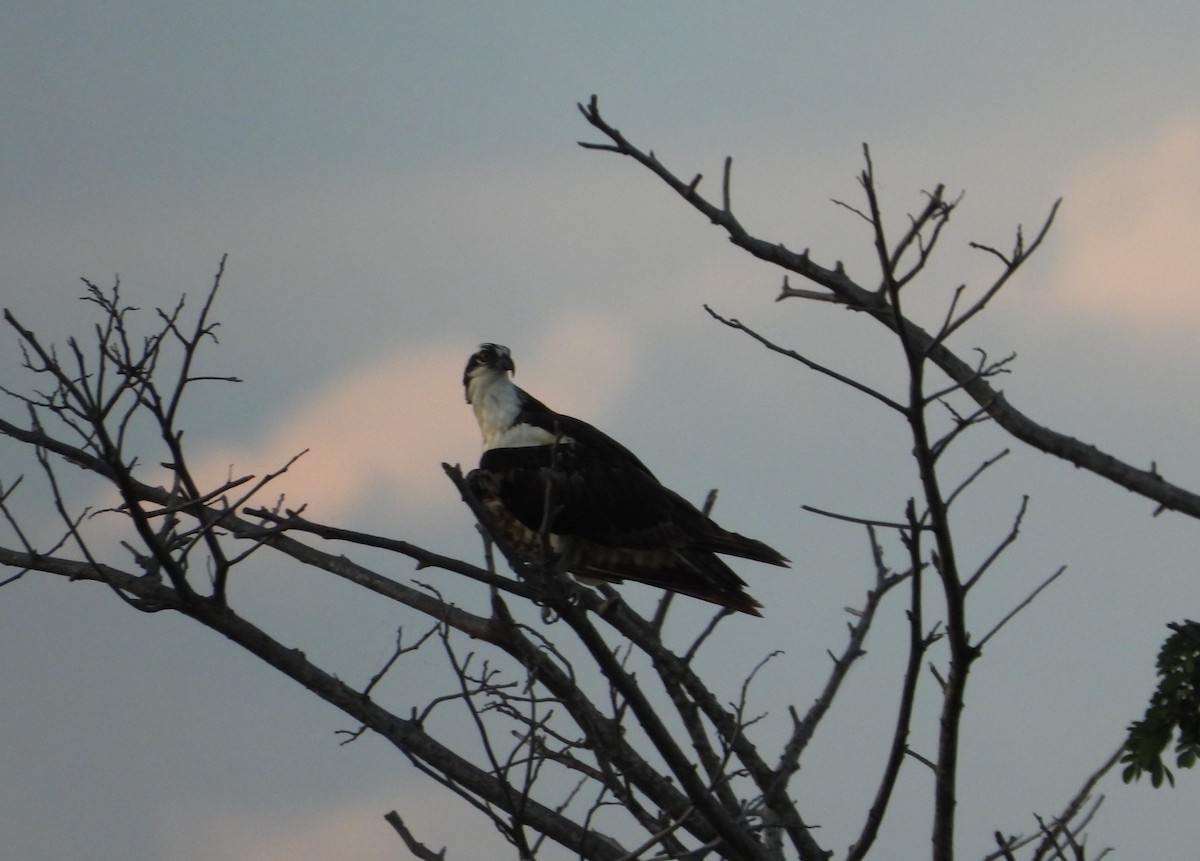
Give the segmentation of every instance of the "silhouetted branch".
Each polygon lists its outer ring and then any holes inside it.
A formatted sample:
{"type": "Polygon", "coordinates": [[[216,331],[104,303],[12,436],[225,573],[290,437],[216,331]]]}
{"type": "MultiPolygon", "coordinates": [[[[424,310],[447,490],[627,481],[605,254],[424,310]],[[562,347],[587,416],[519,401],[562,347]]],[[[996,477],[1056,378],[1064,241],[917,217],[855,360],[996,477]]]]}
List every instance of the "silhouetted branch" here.
{"type": "MultiPolygon", "coordinates": [[[[790,271],[829,291],[833,300],[867,314],[907,338],[915,350],[934,363],[1005,430],[1028,445],[1072,463],[1159,504],[1164,508],[1200,518],[1200,495],[1168,482],[1155,471],[1136,468],[1086,443],[1037,423],[1008,402],[1007,398],[944,344],[949,329],[957,329],[978,311],[970,310],[950,324],[942,326],[938,335],[930,335],[915,322],[895,313],[884,293],[866,289],[850,279],[839,261],[831,270],[814,262],[807,252],[795,253],[781,243],[772,243],[750,235],[725,212],[708,201],[692,186],[683,182],[656,159],[634,146],[601,116],[595,96],[587,105],[578,105],[587,122],[606,136],[612,144],[580,144],[587,148],[608,151],[628,156],[651,171],[710,221],[726,230],[731,241],[756,257],[790,271]]],[[[980,309],[1010,277],[1018,264],[1027,260],[1046,235],[1057,209],[1057,201],[1035,240],[1027,249],[1021,243],[1019,261],[1000,255],[1007,268],[984,294],[980,309]]],[[[795,296],[811,298],[806,291],[785,288],[780,298],[795,296]]]]}
{"type": "Polygon", "coordinates": [[[743,332],[772,351],[796,360],[807,367],[872,397],[889,407],[903,414],[906,410],[901,404],[873,389],[859,382],[818,364],[796,352],[776,345],[735,319],[722,317],[705,304],[704,309],[716,320],[729,327],[743,332]]]}
{"type": "Polygon", "coordinates": [[[415,838],[405,825],[397,812],[393,810],[383,816],[401,838],[408,850],[421,861],[446,861],[445,848],[435,853],[419,842],[415,838]]]}
{"type": "MultiPolygon", "coordinates": [[[[486,538],[483,565],[440,554],[403,540],[311,521],[297,508],[258,504],[262,491],[296,461],[259,476],[232,472],[215,486],[203,487],[190,466],[178,417],[194,383],[237,378],[202,372],[200,347],[217,342],[213,311],[226,260],[198,308],[183,300],[157,312],[149,335],[138,335],[136,309],[124,302],[118,282],[109,292],[84,282],[101,318],[90,339],[49,347],[5,311],[22,349],[22,361],[44,391],[9,393],[28,419],[0,418],[0,434],[35,454],[63,533],[48,551],[37,551],[14,506],[16,482],[0,486],[0,510],[17,546],[0,549],[0,564],[17,571],[0,585],[33,573],[104,584],[132,606],[147,612],[173,611],[206,625],[338,709],[358,725],[347,740],[375,732],[423,773],[487,818],[524,859],[537,857],[547,839],[586,861],[704,858],[822,861],[831,857],[791,791],[806,753],[854,666],[866,656],[866,641],[887,593],[907,582],[907,653],[897,679],[895,711],[870,804],[846,857],[858,861],[876,847],[903,769],[910,759],[930,766],[934,788],[932,840],[935,861],[953,859],[959,749],[968,674],[983,645],[1062,572],[1050,576],[976,642],[969,636],[967,594],[1017,538],[1027,508],[1024,500],[1008,532],[969,575],[961,571],[949,510],[1004,453],[948,481],[941,456],[968,429],[989,418],[1031,443],[1075,462],[1108,456],[1033,424],[990,385],[1012,358],[965,363],[946,347],[945,341],[984,308],[1045,238],[1058,205],[1028,245],[1019,229],[1011,254],[977,244],[1005,268],[972,303],[964,286],[956,289],[934,337],[905,315],[906,287],[924,270],[960,197],[949,201],[939,184],[897,234],[887,229],[869,148],[863,147],[863,207],[840,204],[868,222],[881,275],[878,290],[861,288],[838,263],[831,269],[747,233],[732,211],[732,158],[723,163],[719,206],[700,195],[700,174],[685,183],[602,120],[595,98],[580,111],[607,139],[585,147],[626,155],[646,167],[749,252],[809,281],[813,291],[784,284],[779,297],[832,301],[872,316],[895,334],[906,385],[901,394],[885,393],[813,361],[706,307],[713,319],[904,416],[919,487],[896,520],[806,510],[865,526],[874,572],[862,604],[848,610],[846,638],[823,679],[798,682],[795,703],[816,692],[806,709],[788,705],[792,726],[771,750],[754,703],[759,673],[783,653],[770,647],[734,685],[713,686],[702,674],[713,632],[731,616],[724,610],[681,631],[669,596],[646,619],[609,586],[586,588],[559,570],[547,516],[542,525],[543,558],[532,564],[508,547],[460,467],[442,464],[486,538]],[[228,603],[227,587],[232,572],[252,554],[330,574],[406,612],[389,657],[356,688],[280,641],[228,603]],[[134,529],[119,541],[115,566],[58,477],[65,462],[117,489],[121,501],[102,512],[134,529]],[[436,662],[448,683],[405,692],[403,712],[385,704],[391,685],[381,684],[402,658],[417,651],[436,662]],[[458,607],[440,579],[411,583],[350,557],[361,547],[403,556],[415,570],[442,571],[478,599],[458,607]],[[923,756],[909,748],[918,695],[940,697],[937,752],[923,756]],[[455,747],[434,735],[448,715],[469,722],[471,740],[455,747]],[[906,553],[902,572],[889,570],[880,536],[906,553]],[[491,547],[499,547],[515,577],[496,571],[491,547]],[[406,644],[400,635],[415,616],[422,635],[406,644]],[[308,543],[307,535],[339,543],[333,552],[308,543]],[[155,437],[149,450],[133,450],[148,428],[155,437]],[[926,664],[939,684],[918,689],[926,664]]],[[[1109,762],[1058,818],[1027,839],[997,835],[998,859],[1037,843],[1036,853],[1082,856],[1089,794],[1109,762]]],[[[1200,516],[1200,502],[1152,472],[1156,502],[1200,516]]],[[[424,861],[446,857],[418,842],[394,810],[386,817],[411,853],[424,861]]],[[[1111,458],[1092,469],[1133,489],[1148,481],[1111,458]]],[[[544,514],[557,510],[549,481],[544,514]]]]}

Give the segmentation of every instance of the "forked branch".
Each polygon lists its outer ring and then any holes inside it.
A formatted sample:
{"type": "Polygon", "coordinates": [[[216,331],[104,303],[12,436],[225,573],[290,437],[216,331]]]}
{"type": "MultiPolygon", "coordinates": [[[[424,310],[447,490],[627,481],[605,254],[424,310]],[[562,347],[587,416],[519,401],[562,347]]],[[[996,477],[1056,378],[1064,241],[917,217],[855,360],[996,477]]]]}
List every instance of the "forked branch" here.
{"type": "MultiPolygon", "coordinates": [[[[942,326],[933,336],[912,320],[894,315],[881,293],[864,288],[849,277],[839,262],[831,270],[814,262],[807,252],[796,253],[781,243],[764,241],[747,233],[722,207],[711,204],[693,184],[682,181],[656,158],[638,148],[602,117],[594,95],[588,104],[578,106],[589,125],[600,131],[611,143],[580,143],[586,148],[613,152],[629,157],[651,171],[705,217],[725,230],[732,242],[758,258],[777,265],[829,291],[833,300],[869,315],[890,328],[903,330],[915,348],[927,356],[998,424],[1024,443],[1092,472],[1165,508],[1200,519],[1200,495],[1170,482],[1155,471],[1137,468],[1091,445],[1039,423],[1023,413],[973,367],[945,345],[947,335],[976,314],[975,306],[942,326]]],[[[1020,255],[1004,256],[1005,269],[980,300],[985,305],[1041,243],[1057,211],[1057,202],[1032,244],[1017,243],[1020,255]]],[[[780,297],[799,296],[810,299],[810,292],[786,287],[780,297]]]]}

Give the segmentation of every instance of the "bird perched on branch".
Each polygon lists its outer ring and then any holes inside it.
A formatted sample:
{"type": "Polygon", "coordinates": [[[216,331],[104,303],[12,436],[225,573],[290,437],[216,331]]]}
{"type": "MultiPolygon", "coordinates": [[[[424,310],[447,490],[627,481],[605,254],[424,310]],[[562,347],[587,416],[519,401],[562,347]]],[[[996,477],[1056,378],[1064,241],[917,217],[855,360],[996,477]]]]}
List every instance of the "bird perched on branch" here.
{"type": "Polygon", "coordinates": [[[492,520],[491,528],[522,562],[543,563],[547,547],[562,569],[586,581],[638,581],[758,616],[760,604],[744,591],[745,584],[716,554],[725,554],[787,568],[788,560],[766,544],[723,529],[688,501],[660,483],[646,466],[625,447],[583,420],[556,413],[513,383],[514,364],[508,347],[485,342],[469,359],[463,377],[466,399],[473,408],[482,435],[483,452],[478,469],[469,474],[469,486],[492,520]]]}

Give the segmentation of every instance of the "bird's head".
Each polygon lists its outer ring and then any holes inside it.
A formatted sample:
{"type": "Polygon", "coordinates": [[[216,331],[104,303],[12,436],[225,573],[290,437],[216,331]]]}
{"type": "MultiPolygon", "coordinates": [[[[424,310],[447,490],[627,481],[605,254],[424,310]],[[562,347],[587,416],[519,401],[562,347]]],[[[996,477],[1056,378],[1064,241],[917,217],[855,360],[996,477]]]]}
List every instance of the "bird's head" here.
{"type": "Polygon", "coordinates": [[[484,343],[469,359],[464,371],[463,382],[467,403],[473,403],[476,392],[500,380],[507,380],[507,375],[515,372],[515,366],[509,349],[505,346],[492,343],[484,343]]]}

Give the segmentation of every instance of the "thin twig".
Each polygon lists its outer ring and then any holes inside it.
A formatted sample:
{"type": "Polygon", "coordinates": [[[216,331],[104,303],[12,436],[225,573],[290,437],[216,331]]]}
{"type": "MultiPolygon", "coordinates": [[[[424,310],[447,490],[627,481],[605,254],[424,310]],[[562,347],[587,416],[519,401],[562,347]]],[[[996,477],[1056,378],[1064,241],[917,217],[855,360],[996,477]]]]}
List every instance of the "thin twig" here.
{"type": "Polygon", "coordinates": [[[997,624],[975,644],[975,650],[981,650],[985,643],[989,640],[1006,624],[1022,610],[1026,607],[1047,587],[1066,571],[1067,566],[1063,565],[1047,578],[1024,599],[1004,616],[997,624]]]}
{"type": "Polygon", "coordinates": [[[707,305],[703,308],[716,320],[733,329],[743,332],[772,351],[793,359],[814,370],[862,392],[878,400],[894,410],[905,415],[906,409],[897,402],[868,386],[823,366],[792,350],[784,348],[770,341],[735,318],[724,318],[707,305]]]}
{"type": "Polygon", "coordinates": [[[1027,509],[1029,499],[1028,495],[1024,495],[1019,509],[1013,520],[1013,524],[1009,532],[1005,537],[980,564],[973,575],[964,583],[964,590],[970,590],[981,578],[1002,553],[1017,540],[1022,522],[1027,509]]]}

